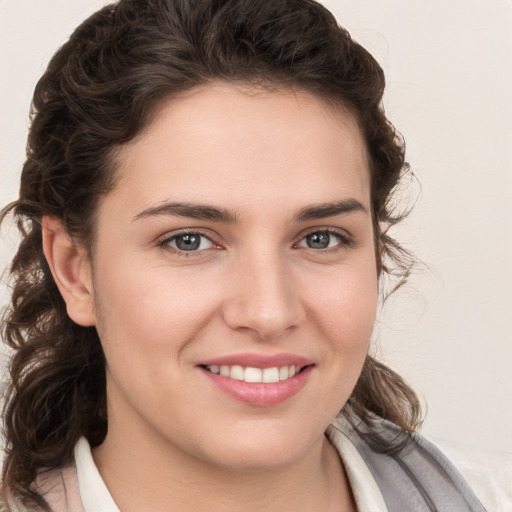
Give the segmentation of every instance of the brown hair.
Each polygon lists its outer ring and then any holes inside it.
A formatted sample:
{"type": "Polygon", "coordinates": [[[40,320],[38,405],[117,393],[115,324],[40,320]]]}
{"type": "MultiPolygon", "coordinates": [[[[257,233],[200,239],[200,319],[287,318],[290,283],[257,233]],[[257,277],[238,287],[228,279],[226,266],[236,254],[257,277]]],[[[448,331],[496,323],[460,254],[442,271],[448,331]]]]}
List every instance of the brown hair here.
{"type": "MultiPolygon", "coordinates": [[[[23,239],[10,267],[13,283],[12,302],[4,317],[3,337],[13,351],[4,415],[6,443],[6,456],[3,469],[3,494],[27,505],[45,508],[44,500],[31,487],[40,469],[58,467],[71,459],[74,446],[80,436],[85,436],[93,447],[103,442],[107,428],[104,357],[96,330],[75,325],[67,315],[65,304],[51,275],[42,250],[41,221],[44,215],[60,219],[73,239],[90,250],[94,242],[95,210],[98,199],[115,185],[114,157],[116,148],[134,138],[148,124],[161,103],[178,94],[214,80],[239,81],[268,88],[283,87],[303,89],[355,112],[365,138],[371,167],[371,190],[377,258],[381,273],[406,279],[411,260],[382,226],[393,226],[402,217],[393,215],[390,204],[391,194],[407,167],[404,161],[404,144],[384,114],[382,99],[385,83],[383,71],[374,58],[340,27],[331,13],[312,0],[123,0],[105,7],[83,22],[54,56],[34,92],[26,160],[22,173],[19,199],[3,209],[1,219],[13,212],[23,239]]],[[[391,420],[409,432],[419,425],[420,407],[415,395],[399,376],[368,355],[358,383],[343,411],[350,417],[358,417],[368,427],[375,416],[391,420]]]]}

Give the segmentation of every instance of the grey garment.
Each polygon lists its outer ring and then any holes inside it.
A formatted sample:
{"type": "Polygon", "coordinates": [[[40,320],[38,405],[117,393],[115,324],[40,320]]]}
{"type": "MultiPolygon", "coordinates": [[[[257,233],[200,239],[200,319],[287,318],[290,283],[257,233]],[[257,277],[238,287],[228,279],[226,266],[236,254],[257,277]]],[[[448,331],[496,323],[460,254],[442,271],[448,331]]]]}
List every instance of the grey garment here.
{"type": "Polygon", "coordinates": [[[375,421],[375,429],[370,433],[364,425],[358,423],[357,432],[345,419],[335,419],[330,427],[339,430],[350,439],[367,465],[380,489],[389,512],[485,512],[485,509],[464,478],[450,461],[431,443],[417,434],[406,434],[396,425],[381,419],[375,421]],[[398,440],[403,441],[403,448],[383,454],[383,447],[398,440]]]}

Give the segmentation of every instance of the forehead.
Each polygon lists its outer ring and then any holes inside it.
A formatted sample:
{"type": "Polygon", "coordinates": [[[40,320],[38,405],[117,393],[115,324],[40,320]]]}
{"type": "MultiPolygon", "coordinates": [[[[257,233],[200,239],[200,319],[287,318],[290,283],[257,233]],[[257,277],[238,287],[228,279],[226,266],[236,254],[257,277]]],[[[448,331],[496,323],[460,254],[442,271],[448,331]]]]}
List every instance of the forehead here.
{"type": "Polygon", "coordinates": [[[138,203],[155,203],[172,200],[211,201],[246,204],[259,199],[270,201],[290,201],[290,194],[300,202],[320,202],[349,196],[369,205],[369,174],[366,147],[357,121],[349,111],[306,92],[286,89],[270,91],[238,84],[215,83],[195,90],[161,105],[151,122],[139,136],[120,150],[117,156],[118,181],[115,193],[123,192],[138,203]]]}

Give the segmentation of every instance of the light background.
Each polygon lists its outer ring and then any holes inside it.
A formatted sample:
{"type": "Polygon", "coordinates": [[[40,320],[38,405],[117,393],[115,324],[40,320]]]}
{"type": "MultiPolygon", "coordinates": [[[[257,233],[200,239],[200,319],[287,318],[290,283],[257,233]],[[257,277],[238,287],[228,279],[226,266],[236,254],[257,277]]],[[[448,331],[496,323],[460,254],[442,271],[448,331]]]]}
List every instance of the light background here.
{"type": "MultiPolygon", "coordinates": [[[[512,451],[512,157],[512,2],[508,0],[431,0],[423,3],[406,0],[324,0],[343,26],[378,59],[386,71],[388,86],[385,101],[387,113],[407,140],[408,158],[421,184],[421,193],[413,214],[395,234],[429,267],[414,274],[411,283],[389,301],[380,315],[375,334],[377,353],[410,381],[429,407],[424,431],[438,438],[475,448],[512,451]]],[[[0,0],[0,205],[15,199],[28,124],[28,108],[33,89],[49,58],[79,22],[106,2],[97,0],[0,0]]],[[[0,249],[0,269],[6,267],[15,247],[15,232],[3,228],[0,249]]],[[[0,303],[7,302],[5,277],[0,288],[0,303]]]]}

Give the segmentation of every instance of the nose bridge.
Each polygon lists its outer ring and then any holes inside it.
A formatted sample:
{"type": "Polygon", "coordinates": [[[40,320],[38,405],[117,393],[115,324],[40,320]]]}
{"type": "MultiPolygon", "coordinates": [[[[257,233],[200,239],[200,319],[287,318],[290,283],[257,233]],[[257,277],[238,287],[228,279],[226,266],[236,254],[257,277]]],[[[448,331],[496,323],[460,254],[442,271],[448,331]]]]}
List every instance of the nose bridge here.
{"type": "Polygon", "coordinates": [[[224,310],[226,323],[232,328],[252,331],[261,338],[269,338],[277,336],[287,330],[301,324],[304,314],[298,293],[297,284],[293,278],[293,273],[286,259],[277,248],[272,249],[260,247],[240,255],[235,274],[232,281],[232,292],[224,310]]]}

